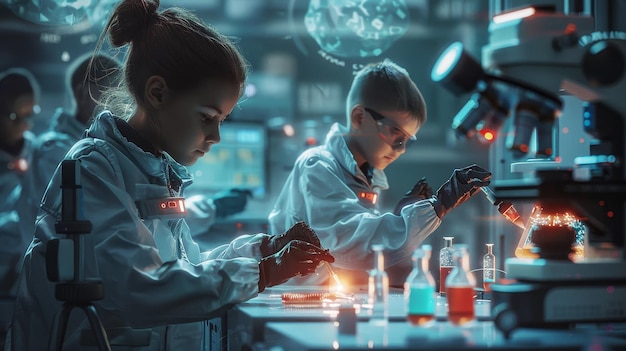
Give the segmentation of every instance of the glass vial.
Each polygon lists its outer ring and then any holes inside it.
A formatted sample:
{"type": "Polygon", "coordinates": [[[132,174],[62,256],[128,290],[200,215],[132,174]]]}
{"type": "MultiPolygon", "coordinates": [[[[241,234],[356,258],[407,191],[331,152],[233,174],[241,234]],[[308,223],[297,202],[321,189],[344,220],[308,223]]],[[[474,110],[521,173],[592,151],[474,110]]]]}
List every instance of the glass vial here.
{"type": "Polygon", "coordinates": [[[488,243],[484,245],[486,245],[487,249],[487,253],[483,257],[483,287],[486,292],[490,291],[491,284],[495,283],[496,271],[496,258],[493,252],[493,243],[488,243]]]}
{"type": "Polygon", "coordinates": [[[453,258],[452,260],[453,252],[453,241],[454,237],[443,237],[445,242],[444,247],[440,250],[439,255],[439,272],[440,274],[439,291],[441,295],[445,295],[446,291],[446,279],[453,267],[453,258]]]}
{"type": "Polygon", "coordinates": [[[370,322],[374,324],[380,324],[385,325],[388,321],[388,308],[389,282],[387,274],[384,269],[384,264],[383,245],[372,245],[372,250],[374,253],[374,268],[369,272],[368,285],[368,301],[371,306],[370,315],[370,322]]]}
{"type": "Polygon", "coordinates": [[[448,319],[451,324],[458,325],[463,325],[473,321],[475,317],[474,304],[474,290],[476,283],[475,279],[470,271],[469,264],[470,259],[467,245],[463,244],[459,244],[454,248],[453,257],[454,267],[446,279],[446,294],[449,307],[448,314],[448,319]]]}
{"type": "Polygon", "coordinates": [[[432,248],[430,245],[423,245],[422,247],[415,250],[412,257],[413,265],[413,269],[407,278],[404,284],[404,295],[407,308],[407,319],[410,324],[423,326],[434,320],[436,295],[435,290],[435,282],[429,269],[429,261],[431,256],[432,248]]]}

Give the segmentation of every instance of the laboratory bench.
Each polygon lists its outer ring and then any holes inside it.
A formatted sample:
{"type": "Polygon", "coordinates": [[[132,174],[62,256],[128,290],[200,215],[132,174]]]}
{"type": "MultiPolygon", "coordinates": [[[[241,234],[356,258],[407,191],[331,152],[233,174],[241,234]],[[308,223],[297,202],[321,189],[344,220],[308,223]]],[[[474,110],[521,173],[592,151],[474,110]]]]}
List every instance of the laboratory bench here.
{"type": "Polygon", "coordinates": [[[596,327],[570,329],[566,330],[520,329],[514,331],[509,339],[505,339],[502,333],[496,329],[491,317],[490,300],[476,299],[475,303],[476,321],[460,327],[447,322],[445,299],[438,298],[435,320],[425,327],[412,325],[407,323],[403,292],[398,289],[391,289],[389,297],[389,323],[385,326],[370,324],[367,306],[367,291],[362,289],[350,294],[351,298],[347,300],[340,298],[327,304],[307,304],[285,303],[282,298],[284,294],[313,292],[312,288],[282,286],[269,289],[250,300],[233,307],[211,326],[213,341],[211,350],[230,351],[257,350],[287,351],[296,350],[362,350],[377,349],[400,350],[457,350],[461,349],[480,350],[626,350],[626,326],[618,331],[604,332],[596,327]],[[346,306],[357,307],[351,316],[355,330],[346,332],[340,329],[338,320],[346,317],[338,316],[340,310],[345,311],[346,306]]]}

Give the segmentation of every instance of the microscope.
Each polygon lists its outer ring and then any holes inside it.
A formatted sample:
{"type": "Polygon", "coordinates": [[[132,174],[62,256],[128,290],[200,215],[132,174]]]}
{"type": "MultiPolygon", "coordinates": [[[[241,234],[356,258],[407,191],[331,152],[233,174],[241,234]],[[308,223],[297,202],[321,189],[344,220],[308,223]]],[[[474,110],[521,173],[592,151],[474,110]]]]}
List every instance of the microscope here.
{"type": "Polygon", "coordinates": [[[494,16],[489,26],[489,42],[482,50],[482,65],[471,57],[460,42],[450,45],[439,58],[432,70],[431,79],[455,94],[472,93],[471,98],[453,119],[452,126],[459,136],[491,142],[501,131],[508,150],[518,162],[512,162],[510,171],[519,177],[492,180],[497,199],[534,201],[547,222],[529,221],[526,230],[532,230],[534,258],[514,257],[505,260],[506,280],[492,285],[492,313],[496,327],[509,337],[515,328],[568,328],[580,324],[626,323],[626,259],[624,248],[626,237],[626,167],[624,138],[626,131],[626,34],[619,32],[594,32],[593,17],[558,13],[549,8],[527,7],[512,10],[494,16]],[[567,216],[584,224],[584,258],[576,260],[571,259],[578,231],[561,221],[567,216]],[[568,122],[584,132],[585,136],[572,140],[568,122]]]}

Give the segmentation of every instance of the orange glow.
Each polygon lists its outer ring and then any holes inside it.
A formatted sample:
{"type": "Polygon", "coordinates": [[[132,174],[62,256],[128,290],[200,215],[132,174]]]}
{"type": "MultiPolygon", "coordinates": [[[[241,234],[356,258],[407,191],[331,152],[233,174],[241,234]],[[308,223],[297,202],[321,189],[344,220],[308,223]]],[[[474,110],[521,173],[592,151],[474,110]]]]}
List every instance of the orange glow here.
{"type": "Polygon", "coordinates": [[[577,29],[575,24],[571,23],[570,23],[566,26],[565,30],[565,34],[570,34],[575,33],[577,29]]]}
{"type": "Polygon", "coordinates": [[[562,133],[564,134],[568,134],[569,132],[569,128],[567,127],[563,127],[562,129],[562,133]]]}
{"type": "Polygon", "coordinates": [[[493,132],[489,131],[485,131],[484,133],[481,133],[485,140],[490,141],[494,140],[495,136],[493,132]]]}
{"type": "Polygon", "coordinates": [[[313,146],[317,144],[317,141],[315,137],[307,137],[306,140],[306,145],[311,146],[313,146]]]}
{"type": "Polygon", "coordinates": [[[519,146],[519,150],[525,153],[529,151],[529,148],[527,144],[522,144],[519,146]]]}
{"type": "Polygon", "coordinates": [[[497,24],[520,19],[531,16],[536,12],[535,8],[531,7],[510,12],[494,16],[492,21],[497,24]]]}
{"type": "Polygon", "coordinates": [[[555,157],[555,161],[556,163],[560,163],[562,162],[562,158],[560,156],[556,156],[558,157],[555,157]]]}
{"type": "Polygon", "coordinates": [[[332,280],[330,284],[329,290],[331,291],[340,292],[344,291],[345,289],[344,285],[341,282],[338,276],[332,267],[328,262],[325,262],[332,280]]]}
{"type": "Polygon", "coordinates": [[[377,200],[377,196],[378,194],[374,192],[360,192],[358,195],[359,198],[365,199],[372,203],[372,204],[376,204],[377,200]]]}
{"type": "Polygon", "coordinates": [[[585,142],[585,139],[584,138],[580,138],[579,141],[581,144],[585,142]]]}

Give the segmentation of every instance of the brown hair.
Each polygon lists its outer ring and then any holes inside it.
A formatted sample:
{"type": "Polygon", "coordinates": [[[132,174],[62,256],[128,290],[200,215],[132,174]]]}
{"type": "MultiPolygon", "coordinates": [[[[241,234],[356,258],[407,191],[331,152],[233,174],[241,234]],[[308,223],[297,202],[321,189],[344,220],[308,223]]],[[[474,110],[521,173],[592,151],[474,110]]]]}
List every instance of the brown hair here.
{"type": "Polygon", "coordinates": [[[137,104],[142,104],[144,86],[150,76],[161,76],[174,93],[182,93],[195,89],[211,77],[238,84],[242,93],[247,74],[247,63],[230,39],[220,34],[192,13],[184,9],[174,7],[158,12],[159,0],[123,0],[115,9],[104,30],[98,46],[102,45],[103,37],[108,33],[111,44],[115,47],[130,45],[124,68],[124,85],[137,104]]]}
{"type": "Polygon", "coordinates": [[[353,80],[346,102],[347,125],[350,126],[350,116],[352,108],[358,104],[377,110],[406,111],[410,113],[413,118],[418,121],[420,126],[426,122],[427,114],[425,101],[421,93],[405,69],[388,59],[381,62],[368,64],[363,69],[358,72],[353,80]]]}

